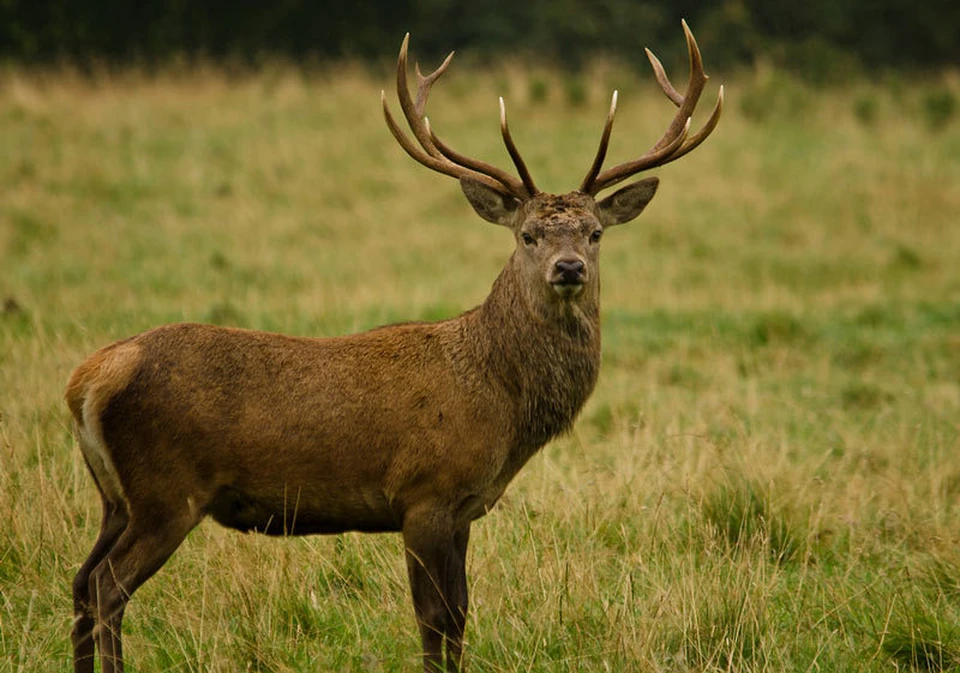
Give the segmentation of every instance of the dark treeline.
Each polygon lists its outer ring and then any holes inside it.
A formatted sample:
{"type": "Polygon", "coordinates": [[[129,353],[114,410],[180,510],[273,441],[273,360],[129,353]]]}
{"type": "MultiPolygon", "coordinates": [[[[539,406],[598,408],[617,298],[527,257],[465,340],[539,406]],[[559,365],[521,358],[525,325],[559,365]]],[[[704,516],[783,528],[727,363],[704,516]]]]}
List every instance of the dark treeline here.
{"type": "Polygon", "coordinates": [[[494,56],[504,50],[574,69],[593,56],[612,56],[641,63],[644,45],[654,46],[669,60],[683,53],[678,35],[680,18],[689,20],[715,69],[731,68],[764,59],[816,79],[830,79],[832,73],[893,68],[937,68],[960,62],[960,4],[954,0],[735,0],[711,3],[677,0],[385,0],[330,3],[305,0],[211,2],[203,0],[0,0],[0,56],[21,63],[122,63],[161,64],[172,57],[227,59],[253,63],[264,57],[279,55],[295,59],[376,58],[394,55],[403,32],[412,31],[418,54],[436,57],[453,47],[494,56]]]}

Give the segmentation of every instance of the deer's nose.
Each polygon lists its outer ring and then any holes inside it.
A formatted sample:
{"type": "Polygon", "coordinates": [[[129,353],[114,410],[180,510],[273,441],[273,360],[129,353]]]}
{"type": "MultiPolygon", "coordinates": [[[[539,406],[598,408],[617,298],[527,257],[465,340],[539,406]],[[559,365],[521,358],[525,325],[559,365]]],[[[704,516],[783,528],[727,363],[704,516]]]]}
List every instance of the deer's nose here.
{"type": "Polygon", "coordinates": [[[582,282],[582,276],[585,266],[583,261],[578,259],[560,259],[555,264],[555,274],[558,282],[563,283],[578,283],[582,282]]]}

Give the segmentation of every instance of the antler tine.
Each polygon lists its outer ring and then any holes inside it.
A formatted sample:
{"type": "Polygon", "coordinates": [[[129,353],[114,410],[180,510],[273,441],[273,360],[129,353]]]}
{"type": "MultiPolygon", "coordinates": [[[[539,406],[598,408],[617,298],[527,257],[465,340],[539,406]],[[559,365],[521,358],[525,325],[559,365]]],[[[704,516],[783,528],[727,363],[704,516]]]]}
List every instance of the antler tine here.
{"type": "Polygon", "coordinates": [[[442,155],[454,163],[490,177],[504,184],[518,185],[522,192],[523,187],[515,178],[505,171],[484,161],[463,155],[450,147],[440,140],[431,127],[428,118],[424,118],[425,124],[432,142],[442,155]]]}
{"type": "Polygon", "coordinates": [[[381,92],[382,105],[386,122],[392,134],[404,150],[415,160],[433,170],[457,178],[468,177],[483,183],[505,195],[524,200],[536,193],[529,190],[527,185],[504,171],[478,160],[471,159],[438,142],[423,114],[431,87],[446,70],[454,55],[452,51],[435,71],[424,77],[416,65],[417,85],[416,103],[411,97],[407,82],[407,65],[409,32],[402,42],[397,65],[397,96],[405,119],[417,142],[413,142],[394,120],[386,100],[385,92],[381,92]]]}
{"type": "MultiPolygon", "coordinates": [[[[646,154],[635,160],[624,163],[595,175],[592,181],[587,179],[600,167],[592,167],[580,190],[592,195],[641,171],[660,166],[680,158],[700,145],[717,125],[722,110],[723,90],[721,86],[717,103],[709,120],[698,132],[688,137],[690,121],[708,78],[704,71],[701,53],[691,30],[684,19],[682,23],[687,44],[690,63],[690,72],[686,92],[682,95],[672,86],[659,59],[647,48],[646,53],[653,69],[656,80],[666,96],[679,108],[674,118],[663,135],[646,154]]],[[[605,152],[604,139],[601,139],[601,150],[605,152]]]]}
{"type": "Polygon", "coordinates": [[[502,137],[505,145],[527,191],[531,196],[539,193],[525,164],[520,154],[515,145],[508,128],[504,99],[501,95],[499,99],[500,113],[500,125],[502,137]]]}
{"type": "MultiPolygon", "coordinates": [[[[645,52],[653,68],[656,80],[669,98],[679,107],[684,103],[684,97],[671,84],[660,61],[650,49],[645,48],[645,52]]],[[[698,72],[702,76],[704,81],[709,78],[704,74],[703,69],[702,57],[694,37],[685,20],[681,20],[685,32],[690,60],[691,77],[698,72]]]]}
{"type": "Polygon", "coordinates": [[[683,95],[676,91],[670,82],[660,61],[656,56],[649,48],[645,48],[644,50],[653,69],[656,80],[668,97],[678,107],[682,105],[684,99],[683,95]]]}
{"type": "MultiPolygon", "coordinates": [[[[422,122],[422,115],[410,95],[407,80],[407,68],[409,33],[407,33],[402,43],[397,66],[397,93],[401,109],[416,139],[427,153],[436,158],[441,158],[440,153],[433,146],[422,122]]],[[[418,101],[425,103],[430,88],[443,72],[445,68],[443,65],[428,78],[422,78],[418,90],[418,101]],[[422,80],[426,80],[426,86],[422,80]]],[[[452,53],[444,63],[449,64],[452,53]]]]}
{"type": "Polygon", "coordinates": [[[423,117],[425,107],[430,90],[435,81],[441,77],[444,73],[455,55],[455,51],[451,51],[450,53],[436,70],[428,76],[423,76],[420,70],[419,63],[415,63],[415,71],[418,83],[418,88],[415,106],[416,113],[418,118],[423,117]]]}
{"type": "MultiPolygon", "coordinates": [[[[696,148],[710,135],[717,125],[721,116],[724,98],[724,88],[721,84],[718,94],[717,101],[710,117],[703,127],[694,134],[688,137],[682,146],[665,161],[657,165],[662,165],[677,160],[696,148]]],[[[688,127],[690,121],[688,118],[688,127]]]]}
{"type": "Polygon", "coordinates": [[[587,174],[581,183],[580,190],[585,193],[590,193],[591,186],[599,173],[606,156],[615,116],[618,97],[618,91],[614,90],[612,97],[611,104],[596,156],[587,174]]]}
{"type": "Polygon", "coordinates": [[[690,62],[690,73],[686,92],[682,96],[677,92],[668,79],[661,63],[650,50],[646,49],[648,57],[654,69],[656,78],[667,97],[677,105],[679,109],[674,119],[663,136],[653,148],[657,149],[670,143],[685,122],[687,118],[691,117],[708,78],[704,71],[702,59],[697,43],[685,20],[682,23],[687,43],[690,62]]]}

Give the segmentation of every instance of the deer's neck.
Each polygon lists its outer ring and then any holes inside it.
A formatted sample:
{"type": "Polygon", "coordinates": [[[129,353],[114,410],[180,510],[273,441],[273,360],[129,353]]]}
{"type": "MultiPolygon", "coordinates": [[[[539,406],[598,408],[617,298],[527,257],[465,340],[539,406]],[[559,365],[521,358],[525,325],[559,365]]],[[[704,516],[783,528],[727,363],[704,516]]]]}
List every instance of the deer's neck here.
{"type": "Polygon", "coordinates": [[[556,435],[569,430],[596,383],[600,359],[599,294],[596,287],[583,290],[592,294],[567,302],[536,298],[524,285],[517,271],[509,263],[495,282],[488,299],[471,315],[480,334],[482,366],[501,383],[516,413],[517,444],[533,452],[556,435]]]}

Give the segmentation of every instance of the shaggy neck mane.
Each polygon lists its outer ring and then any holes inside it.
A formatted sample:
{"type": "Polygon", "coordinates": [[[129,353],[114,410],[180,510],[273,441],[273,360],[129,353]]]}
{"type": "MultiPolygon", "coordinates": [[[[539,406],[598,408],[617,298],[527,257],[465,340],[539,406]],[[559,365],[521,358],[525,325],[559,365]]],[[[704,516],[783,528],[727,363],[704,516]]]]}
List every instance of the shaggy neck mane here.
{"type": "Polygon", "coordinates": [[[517,402],[517,444],[533,452],[555,436],[569,430],[596,383],[600,358],[600,336],[598,287],[594,286],[592,293],[571,302],[539,301],[529,296],[512,258],[495,282],[487,300],[470,314],[482,335],[481,365],[501,382],[511,399],[517,402]]]}

